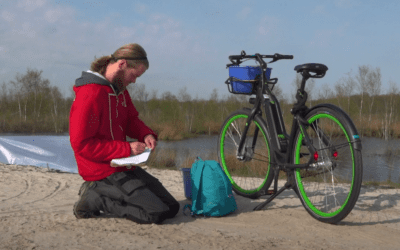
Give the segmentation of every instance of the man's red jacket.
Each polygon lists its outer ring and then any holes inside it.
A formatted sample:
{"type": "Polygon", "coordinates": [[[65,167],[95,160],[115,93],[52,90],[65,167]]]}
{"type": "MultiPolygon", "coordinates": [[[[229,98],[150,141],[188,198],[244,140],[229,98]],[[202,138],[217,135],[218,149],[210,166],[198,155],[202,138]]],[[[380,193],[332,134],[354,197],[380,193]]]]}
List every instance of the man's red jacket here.
{"type": "Polygon", "coordinates": [[[138,118],[138,113],[133,104],[127,90],[120,92],[117,87],[113,85],[109,82],[100,74],[89,71],[87,72],[82,72],[82,77],[78,78],[73,89],[75,91],[76,97],[71,107],[69,132],[71,145],[76,159],[79,173],[85,181],[95,181],[103,179],[115,172],[130,171],[125,167],[110,167],[110,160],[118,158],[129,157],[131,153],[130,145],[126,140],[127,135],[131,138],[139,139],[137,141],[144,142],[145,135],[152,134],[157,140],[157,135],[138,118]]]}

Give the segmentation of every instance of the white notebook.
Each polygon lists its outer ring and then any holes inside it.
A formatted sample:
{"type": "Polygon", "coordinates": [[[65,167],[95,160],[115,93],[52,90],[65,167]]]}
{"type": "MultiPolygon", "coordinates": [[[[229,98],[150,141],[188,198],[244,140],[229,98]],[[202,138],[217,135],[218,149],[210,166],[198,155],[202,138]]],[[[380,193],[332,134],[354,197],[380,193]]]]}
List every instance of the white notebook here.
{"type": "Polygon", "coordinates": [[[111,162],[111,166],[114,167],[131,166],[140,165],[144,165],[147,161],[151,152],[151,149],[146,147],[144,152],[138,155],[133,156],[124,158],[114,159],[111,162]]]}

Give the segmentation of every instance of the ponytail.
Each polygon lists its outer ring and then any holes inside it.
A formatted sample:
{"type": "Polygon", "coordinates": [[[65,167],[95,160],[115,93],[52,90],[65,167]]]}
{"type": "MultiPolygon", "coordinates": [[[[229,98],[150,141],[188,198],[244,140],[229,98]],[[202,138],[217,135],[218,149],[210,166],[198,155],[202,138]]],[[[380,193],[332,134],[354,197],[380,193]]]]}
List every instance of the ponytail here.
{"type": "Polygon", "coordinates": [[[134,43],[130,43],[123,46],[118,49],[112,54],[107,56],[103,56],[99,58],[94,60],[91,64],[91,71],[97,72],[104,76],[107,66],[111,63],[117,62],[120,59],[127,59],[127,63],[129,67],[135,68],[142,63],[148,70],[149,64],[145,50],[138,44],[134,43]],[[128,58],[135,58],[133,60],[128,58]]]}

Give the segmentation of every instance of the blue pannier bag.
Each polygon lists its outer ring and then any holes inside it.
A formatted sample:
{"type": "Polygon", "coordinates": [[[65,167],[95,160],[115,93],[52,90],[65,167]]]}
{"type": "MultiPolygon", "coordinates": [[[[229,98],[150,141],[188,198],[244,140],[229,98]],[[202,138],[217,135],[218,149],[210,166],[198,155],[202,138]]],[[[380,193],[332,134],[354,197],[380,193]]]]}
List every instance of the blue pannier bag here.
{"type": "Polygon", "coordinates": [[[229,179],[226,175],[218,162],[213,160],[208,160],[204,161],[198,156],[196,160],[192,165],[191,172],[192,196],[192,205],[187,205],[184,207],[184,211],[189,207],[192,216],[200,215],[207,216],[223,216],[235,211],[238,208],[234,197],[232,193],[232,185],[229,179]]]}

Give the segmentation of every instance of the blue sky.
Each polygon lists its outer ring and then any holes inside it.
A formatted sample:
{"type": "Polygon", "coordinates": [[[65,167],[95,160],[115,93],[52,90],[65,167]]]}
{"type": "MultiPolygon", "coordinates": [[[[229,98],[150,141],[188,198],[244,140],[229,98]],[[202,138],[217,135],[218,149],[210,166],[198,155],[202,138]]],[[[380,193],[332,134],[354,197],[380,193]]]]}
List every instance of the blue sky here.
{"type": "Polygon", "coordinates": [[[270,65],[273,69],[271,76],[279,78],[279,84],[288,97],[295,91],[291,83],[296,76],[293,69],[296,65],[310,62],[326,64],[329,69],[325,77],[316,81],[315,92],[323,84],[333,85],[351,69],[355,74],[359,65],[368,65],[381,68],[383,93],[387,91],[389,79],[400,85],[400,71],[400,1],[323,0],[313,1],[258,0],[204,1],[159,1],[155,0],[137,1],[90,1],[36,0],[0,0],[0,84],[14,80],[16,73],[25,73],[27,68],[43,70],[43,77],[49,79],[52,85],[58,86],[64,96],[70,96],[75,79],[88,69],[95,56],[109,55],[126,43],[139,43],[146,49],[151,67],[137,82],[146,85],[146,91],[157,90],[159,95],[167,90],[176,95],[184,86],[193,97],[208,99],[213,89],[217,89],[220,97],[230,94],[224,82],[229,75],[225,65],[229,63],[228,56],[244,50],[249,54],[270,54],[277,53],[294,55],[294,60],[283,60],[270,65]]]}

